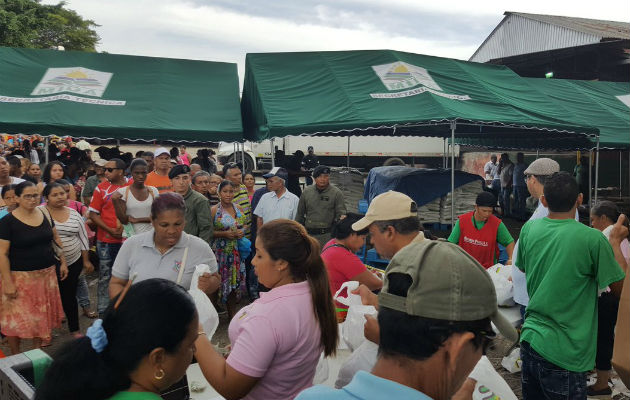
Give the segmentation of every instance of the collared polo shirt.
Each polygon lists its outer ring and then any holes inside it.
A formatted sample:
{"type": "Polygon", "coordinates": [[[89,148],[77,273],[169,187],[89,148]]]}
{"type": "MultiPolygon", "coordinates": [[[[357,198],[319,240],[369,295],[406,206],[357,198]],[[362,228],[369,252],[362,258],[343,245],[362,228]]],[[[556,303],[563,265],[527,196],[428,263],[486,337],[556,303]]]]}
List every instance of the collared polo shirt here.
{"type": "Polygon", "coordinates": [[[322,385],[318,385],[301,392],[296,398],[296,400],[324,399],[339,400],[395,399],[416,400],[433,400],[421,392],[393,381],[381,378],[364,371],[359,371],[348,385],[340,389],[335,389],[322,385]]]}
{"type": "Polygon", "coordinates": [[[127,281],[134,273],[138,273],[134,283],[153,278],[161,278],[176,282],[186,246],[189,249],[180,285],[186,289],[190,289],[191,279],[197,265],[202,264],[207,264],[211,270],[216,270],[217,264],[215,256],[207,242],[199,238],[183,232],[181,238],[173,247],[163,254],[157,250],[153,238],[155,232],[151,230],[131,237],[124,242],[115,260],[112,270],[112,276],[127,281]]]}
{"type": "Polygon", "coordinates": [[[261,294],[260,298],[249,305],[242,308],[231,320],[228,331],[232,349],[226,361],[228,365],[240,373],[260,379],[254,387],[243,399],[247,400],[258,399],[292,399],[302,390],[311,386],[322,349],[320,329],[314,314],[311,293],[308,281],[279,286],[261,294]]]}
{"type": "Polygon", "coordinates": [[[287,190],[278,198],[276,192],[269,192],[264,194],[261,198],[254,212],[255,215],[262,218],[264,223],[266,223],[278,219],[287,219],[294,220],[297,210],[299,199],[297,196],[287,190]]]}

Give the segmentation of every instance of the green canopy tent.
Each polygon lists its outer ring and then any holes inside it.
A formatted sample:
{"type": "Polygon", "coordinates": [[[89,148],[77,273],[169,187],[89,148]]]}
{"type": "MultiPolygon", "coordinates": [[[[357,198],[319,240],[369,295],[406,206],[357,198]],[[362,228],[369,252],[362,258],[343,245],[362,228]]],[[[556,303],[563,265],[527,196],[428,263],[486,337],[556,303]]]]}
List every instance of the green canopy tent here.
{"type": "MultiPolygon", "coordinates": [[[[622,100],[623,96],[630,96],[630,83],[622,82],[586,81],[536,78],[523,78],[532,88],[548,96],[564,110],[569,111],[574,121],[579,124],[596,126],[600,132],[600,149],[625,149],[630,148],[630,109],[622,100]]],[[[480,146],[498,149],[532,149],[527,144],[521,143],[517,140],[512,140],[508,137],[490,139],[478,138],[469,138],[457,139],[456,143],[471,146],[480,146]]],[[[576,143],[563,143],[560,139],[549,144],[547,148],[575,150],[577,149],[588,150],[596,147],[596,141],[585,143],[583,147],[570,147],[576,143]]]]}
{"type": "MultiPolygon", "coordinates": [[[[550,138],[543,148],[559,150],[588,150],[590,157],[594,149],[596,160],[596,171],[599,167],[599,149],[606,149],[626,150],[630,148],[630,109],[624,98],[630,97],[630,83],[620,82],[586,81],[536,78],[523,78],[534,89],[548,96],[564,110],[568,111],[576,123],[594,125],[600,130],[599,142],[595,139],[579,145],[572,141],[550,138]]],[[[490,139],[484,138],[461,138],[456,140],[457,144],[475,147],[480,147],[494,149],[539,149],[517,139],[507,137],[490,139]]],[[[597,190],[599,183],[599,173],[595,174],[595,201],[597,198],[597,190]]]]}
{"type": "MultiPolygon", "coordinates": [[[[527,141],[544,143],[547,138],[558,138],[578,144],[598,135],[597,127],[577,123],[549,97],[535,90],[522,78],[506,67],[482,64],[389,50],[362,51],[247,54],[243,97],[241,103],[245,138],[256,141],[291,135],[325,135],[338,136],[365,135],[450,137],[453,143],[456,137],[478,137],[497,138],[511,135],[527,141]]],[[[451,166],[455,160],[451,153],[451,166]]]]}
{"type": "Polygon", "coordinates": [[[242,141],[237,64],[227,63],[67,51],[24,49],[0,47],[0,132],[48,135],[66,135],[91,138],[173,141],[189,142],[242,141]]]}

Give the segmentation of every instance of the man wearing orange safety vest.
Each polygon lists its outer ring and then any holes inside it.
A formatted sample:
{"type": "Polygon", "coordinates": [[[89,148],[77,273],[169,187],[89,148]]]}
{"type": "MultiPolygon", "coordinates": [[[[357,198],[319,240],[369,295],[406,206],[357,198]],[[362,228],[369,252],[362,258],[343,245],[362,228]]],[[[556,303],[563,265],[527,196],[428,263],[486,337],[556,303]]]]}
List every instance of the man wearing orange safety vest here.
{"type": "Polygon", "coordinates": [[[492,214],[496,205],[496,198],[491,192],[481,192],[476,199],[474,211],[461,215],[456,222],[450,235],[448,241],[457,244],[479,262],[486,269],[498,262],[499,251],[498,244],[505,246],[508,256],[508,260],[505,264],[512,264],[512,256],[515,244],[513,238],[501,220],[492,214]]]}

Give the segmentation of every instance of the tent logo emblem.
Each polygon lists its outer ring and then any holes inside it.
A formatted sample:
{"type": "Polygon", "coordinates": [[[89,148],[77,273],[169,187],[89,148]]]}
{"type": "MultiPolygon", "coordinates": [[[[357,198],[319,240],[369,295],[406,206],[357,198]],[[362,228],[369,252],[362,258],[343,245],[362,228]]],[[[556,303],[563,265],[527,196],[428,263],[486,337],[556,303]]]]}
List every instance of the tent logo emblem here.
{"type": "Polygon", "coordinates": [[[41,80],[31,93],[31,95],[49,95],[63,92],[96,97],[102,97],[106,89],[113,74],[108,72],[103,72],[80,67],[71,67],[69,68],[49,68],[46,72],[41,80]]]}
{"type": "Polygon", "coordinates": [[[399,98],[413,96],[423,93],[427,91],[440,96],[456,100],[468,100],[471,98],[467,95],[455,95],[444,93],[441,87],[438,85],[425,68],[399,61],[392,63],[373,66],[371,67],[388,91],[397,91],[403,89],[412,89],[393,93],[373,93],[369,95],[373,98],[399,98]]]}
{"type": "Polygon", "coordinates": [[[373,66],[372,68],[380,79],[387,89],[391,91],[411,88],[420,85],[440,91],[442,90],[429,74],[426,69],[403,62],[395,62],[395,63],[373,66]]]}

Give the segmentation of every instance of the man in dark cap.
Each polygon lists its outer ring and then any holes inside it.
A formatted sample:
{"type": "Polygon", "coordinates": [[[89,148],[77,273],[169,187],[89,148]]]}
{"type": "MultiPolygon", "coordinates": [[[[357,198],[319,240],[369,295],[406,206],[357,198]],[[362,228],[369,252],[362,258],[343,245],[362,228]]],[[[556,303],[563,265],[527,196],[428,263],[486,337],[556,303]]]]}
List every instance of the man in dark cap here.
{"type": "Polygon", "coordinates": [[[213,227],[209,202],[205,196],[191,189],[190,167],[186,165],[175,165],[169,172],[168,177],[170,178],[173,191],[183,196],[186,205],[185,216],[185,223],[184,232],[198,237],[209,243],[212,239],[213,235],[213,227]]]}
{"type": "MultiPolygon", "coordinates": [[[[314,153],[314,146],[308,146],[307,150],[308,154],[303,158],[302,164],[305,170],[311,171],[315,168],[320,165],[318,158],[314,153]]],[[[313,185],[313,179],[310,175],[306,177],[306,185],[313,185]]]]}
{"type": "Polygon", "coordinates": [[[512,256],[515,244],[513,238],[501,220],[493,215],[496,199],[492,193],[486,191],[479,193],[476,199],[474,211],[461,215],[456,222],[450,235],[448,241],[457,244],[472,256],[482,265],[487,269],[497,262],[499,253],[498,244],[505,246],[508,256],[507,265],[512,264],[512,256]]]}
{"type": "Polygon", "coordinates": [[[314,169],[312,175],[315,181],[315,185],[307,186],[301,195],[296,216],[296,221],[305,226],[308,233],[319,241],[322,246],[331,239],[331,226],[346,214],[346,210],[343,193],[336,187],[330,184],[330,168],[326,166],[320,165],[314,169]]]}

